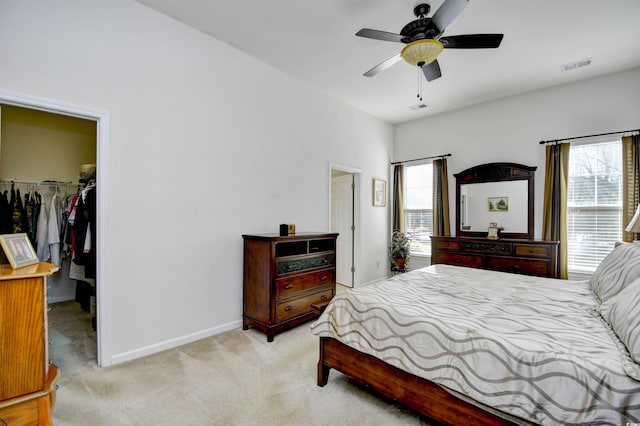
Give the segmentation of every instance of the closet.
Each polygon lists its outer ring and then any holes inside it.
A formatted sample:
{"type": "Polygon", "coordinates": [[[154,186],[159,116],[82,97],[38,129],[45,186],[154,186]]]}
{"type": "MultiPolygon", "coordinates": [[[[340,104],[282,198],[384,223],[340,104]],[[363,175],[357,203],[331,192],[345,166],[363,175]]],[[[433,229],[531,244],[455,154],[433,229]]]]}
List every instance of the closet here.
{"type": "MultiPolygon", "coordinates": [[[[86,179],[80,179],[82,165],[96,164],[96,122],[90,120],[9,105],[0,105],[0,193],[6,192],[9,199],[12,188],[16,196],[19,190],[23,205],[34,197],[39,198],[48,215],[53,201],[59,216],[66,216],[69,204],[77,193],[92,190],[95,198],[95,168],[92,176],[87,175],[86,166],[83,170],[86,179]]],[[[78,309],[95,314],[95,275],[73,267],[71,247],[66,247],[62,237],[58,247],[52,246],[48,247],[54,255],[49,254],[47,261],[58,264],[61,269],[48,278],[48,301],[51,306],[57,303],[74,303],[78,309]]],[[[34,249],[41,248],[43,238],[33,243],[34,249]]],[[[94,263],[97,254],[94,249],[92,254],[94,263]]],[[[25,233],[36,231],[25,229],[25,233]]]]}

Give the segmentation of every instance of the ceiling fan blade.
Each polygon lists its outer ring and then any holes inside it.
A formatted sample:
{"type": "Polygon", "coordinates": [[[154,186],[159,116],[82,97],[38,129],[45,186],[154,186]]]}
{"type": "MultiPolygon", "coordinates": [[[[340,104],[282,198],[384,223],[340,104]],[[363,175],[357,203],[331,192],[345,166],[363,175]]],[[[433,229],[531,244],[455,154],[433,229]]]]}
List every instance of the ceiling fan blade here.
{"type": "Polygon", "coordinates": [[[445,48],[473,49],[482,48],[495,48],[499,47],[504,36],[503,34],[471,34],[467,35],[462,35],[443,37],[438,40],[443,44],[445,48]]]}
{"type": "Polygon", "coordinates": [[[379,40],[394,42],[402,42],[403,37],[402,35],[373,29],[364,28],[356,33],[356,37],[357,36],[379,40]]]}
{"type": "Polygon", "coordinates": [[[381,63],[377,65],[365,73],[364,72],[364,76],[368,77],[372,77],[396,64],[397,63],[402,60],[401,54],[399,53],[387,59],[381,63]]]}
{"type": "Polygon", "coordinates": [[[422,66],[421,68],[422,68],[423,73],[428,81],[431,81],[441,77],[441,71],[437,60],[435,60],[430,63],[422,66]]]}
{"type": "Polygon", "coordinates": [[[445,0],[445,1],[434,14],[432,18],[433,23],[437,26],[442,33],[449,25],[464,9],[469,3],[469,0],[445,0]]]}

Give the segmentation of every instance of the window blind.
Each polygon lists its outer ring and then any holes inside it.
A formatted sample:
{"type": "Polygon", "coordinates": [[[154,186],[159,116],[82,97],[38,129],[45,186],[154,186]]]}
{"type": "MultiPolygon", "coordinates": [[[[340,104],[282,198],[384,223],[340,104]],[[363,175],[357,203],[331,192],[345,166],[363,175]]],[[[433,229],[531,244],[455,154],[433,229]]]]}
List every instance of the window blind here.
{"type": "Polygon", "coordinates": [[[620,240],[622,235],[622,160],[621,141],[617,141],[571,146],[569,165],[567,212],[568,240],[568,266],[571,271],[593,272],[605,256],[614,248],[615,242],[620,240]]]}

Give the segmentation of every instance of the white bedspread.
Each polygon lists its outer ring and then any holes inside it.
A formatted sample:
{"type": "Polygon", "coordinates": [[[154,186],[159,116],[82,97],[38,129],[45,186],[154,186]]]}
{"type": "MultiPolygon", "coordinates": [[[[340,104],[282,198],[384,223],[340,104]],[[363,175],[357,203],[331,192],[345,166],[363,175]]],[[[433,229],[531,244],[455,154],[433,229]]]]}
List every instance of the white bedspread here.
{"type": "Polygon", "coordinates": [[[597,312],[597,302],[586,282],[557,280],[445,265],[434,265],[336,295],[323,314],[311,327],[314,334],[334,338],[360,351],[374,356],[390,364],[464,394],[484,404],[533,422],[549,425],[568,423],[626,425],[640,422],[640,382],[628,377],[621,365],[621,356],[627,356],[619,341],[597,312]]]}

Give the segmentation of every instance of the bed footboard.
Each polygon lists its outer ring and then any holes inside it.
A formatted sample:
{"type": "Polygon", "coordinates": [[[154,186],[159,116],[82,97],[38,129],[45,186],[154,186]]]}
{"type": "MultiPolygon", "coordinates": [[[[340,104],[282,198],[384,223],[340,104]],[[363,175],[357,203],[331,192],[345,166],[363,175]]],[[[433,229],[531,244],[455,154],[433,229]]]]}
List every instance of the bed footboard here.
{"type": "Polygon", "coordinates": [[[456,397],[430,381],[423,379],[392,366],[374,357],[354,349],[332,338],[326,337],[320,337],[320,354],[317,373],[317,386],[324,386],[328,383],[329,372],[331,368],[335,369],[382,394],[395,400],[409,407],[430,418],[446,424],[501,425],[510,425],[517,424],[498,416],[490,413],[470,403],[456,397]]]}

